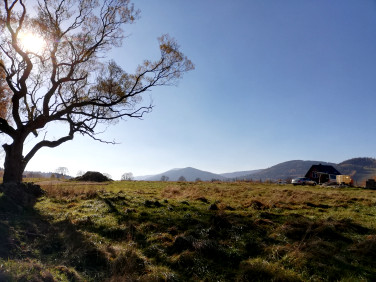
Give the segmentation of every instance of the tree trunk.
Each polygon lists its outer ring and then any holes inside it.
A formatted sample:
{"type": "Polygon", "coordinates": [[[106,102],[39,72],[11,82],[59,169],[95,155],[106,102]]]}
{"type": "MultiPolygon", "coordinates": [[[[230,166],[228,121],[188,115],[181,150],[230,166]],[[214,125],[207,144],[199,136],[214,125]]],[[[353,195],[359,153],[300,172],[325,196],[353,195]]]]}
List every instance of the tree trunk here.
{"type": "Polygon", "coordinates": [[[16,141],[10,145],[5,143],[3,146],[5,152],[4,173],[3,179],[3,183],[22,183],[22,177],[24,170],[26,166],[22,153],[23,149],[23,142],[16,142],[16,141]]]}

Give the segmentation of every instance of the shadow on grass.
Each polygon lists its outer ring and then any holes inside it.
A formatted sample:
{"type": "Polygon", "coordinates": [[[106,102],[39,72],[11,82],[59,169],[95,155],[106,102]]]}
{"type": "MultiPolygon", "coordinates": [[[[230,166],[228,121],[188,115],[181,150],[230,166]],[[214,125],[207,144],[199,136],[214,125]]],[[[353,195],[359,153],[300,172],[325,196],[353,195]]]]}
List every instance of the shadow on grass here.
{"type": "Polygon", "coordinates": [[[249,215],[241,215],[231,211],[201,209],[185,203],[162,204],[151,201],[140,202],[138,206],[124,208],[124,198],[106,197],[99,194],[95,196],[106,204],[109,213],[118,220],[118,226],[101,226],[89,219],[78,220],[73,222],[68,219],[54,223],[52,219],[42,215],[32,207],[23,208],[7,197],[0,193],[0,281],[28,280],[51,281],[57,276],[63,277],[68,281],[90,280],[99,281],[115,276],[119,279],[131,280],[143,277],[151,265],[167,269],[182,281],[195,280],[204,280],[247,281],[251,280],[300,281],[314,276],[321,280],[335,280],[349,277],[353,278],[376,279],[376,241],[375,230],[370,230],[350,220],[317,220],[298,214],[279,214],[269,210],[256,211],[249,215]],[[92,235],[111,243],[106,247],[99,247],[92,240],[92,235]],[[128,241],[133,247],[119,251],[115,246],[128,241]]]}
{"type": "Polygon", "coordinates": [[[0,193],[0,281],[54,281],[52,277],[56,275],[63,277],[69,281],[82,281],[83,278],[76,272],[78,271],[87,277],[102,279],[108,273],[109,266],[106,254],[101,251],[92,243],[85,238],[69,220],[66,220],[55,224],[51,223],[50,219],[41,215],[32,207],[23,207],[17,204],[6,195],[0,193]],[[45,261],[49,267],[42,265],[45,261]],[[104,276],[98,276],[99,273],[104,276]]]}

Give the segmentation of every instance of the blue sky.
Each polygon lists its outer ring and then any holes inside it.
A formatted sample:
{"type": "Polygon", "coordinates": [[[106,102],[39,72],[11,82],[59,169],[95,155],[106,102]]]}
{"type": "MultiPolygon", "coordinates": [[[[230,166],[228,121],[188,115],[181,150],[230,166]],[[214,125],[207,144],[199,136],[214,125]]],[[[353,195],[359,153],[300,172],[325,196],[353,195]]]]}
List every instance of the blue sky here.
{"type": "Polygon", "coordinates": [[[285,0],[238,0],[234,1],[214,0],[177,1],[173,0],[137,0],[134,5],[141,10],[141,17],[135,24],[125,27],[127,37],[122,47],[107,54],[131,73],[143,59],[157,59],[159,51],[156,38],[166,32],[177,39],[182,50],[195,64],[196,69],[186,74],[178,86],[157,88],[143,96],[145,103],[152,99],[155,109],[142,120],[122,121],[108,129],[102,137],[122,143],[118,145],[106,145],[78,136],[74,140],[54,149],[42,149],[28,165],[27,170],[53,171],[60,166],[66,166],[73,176],[79,170],[95,170],[111,174],[114,179],[119,179],[122,173],[131,172],[135,175],[156,174],[173,168],[190,166],[217,173],[265,168],[281,162],[295,159],[340,162],[350,158],[363,156],[376,157],[376,126],[376,1],[366,0],[357,1],[351,0],[285,0]]]}

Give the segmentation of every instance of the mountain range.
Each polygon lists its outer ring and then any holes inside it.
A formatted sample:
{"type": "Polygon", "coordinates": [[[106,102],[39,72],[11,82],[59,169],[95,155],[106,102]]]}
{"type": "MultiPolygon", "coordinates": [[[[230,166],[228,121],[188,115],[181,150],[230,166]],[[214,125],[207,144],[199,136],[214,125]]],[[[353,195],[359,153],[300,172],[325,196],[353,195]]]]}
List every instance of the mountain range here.
{"type": "Polygon", "coordinates": [[[178,181],[179,177],[183,177],[188,181],[195,181],[199,179],[203,181],[209,181],[213,179],[217,179],[223,181],[228,179],[227,177],[217,174],[197,169],[190,167],[185,167],[187,168],[173,169],[160,174],[150,176],[142,177],[137,177],[134,179],[138,180],[157,181],[161,180],[163,176],[168,178],[169,181],[178,181]]]}
{"type": "Polygon", "coordinates": [[[157,181],[161,180],[162,176],[170,181],[178,181],[179,177],[184,177],[188,181],[193,181],[200,180],[204,181],[219,180],[224,181],[229,180],[259,180],[263,181],[270,180],[274,181],[283,180],[304,176],[311,166],[317,164],[330,165],[336,168],[342,174],[350,175],[354,180],[355,184],[362,185],[368,179],[376,177],[376,159],[372,158],[353,158],[337,164],[321,161],[313,161],[293,160],[281,163],[265,169],[233,172],[229,173],[217,174],[211,172],[205,171],[190,167],[170,170],[156,175],[135,177],[136,180],[157,181]]]}

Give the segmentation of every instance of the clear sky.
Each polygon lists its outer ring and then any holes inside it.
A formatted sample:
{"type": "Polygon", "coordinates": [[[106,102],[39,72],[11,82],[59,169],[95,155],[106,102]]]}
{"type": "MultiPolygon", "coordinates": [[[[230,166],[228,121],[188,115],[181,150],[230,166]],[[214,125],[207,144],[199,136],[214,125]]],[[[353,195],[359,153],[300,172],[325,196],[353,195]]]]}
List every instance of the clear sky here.
{"type": "Polygon", "coordinates": [[[166,32],[177,39],[182,50],[195,64],[195,70],[187,73],[177,86],[156,88],[143,97],[147,103],[151,98],[156,108],[142,120],[128,120],[109,127],[103,138],[121,143],[117,145],[106,145],[78,136],[74,140],[54,149],[42,149],[28,165],[27,170],[53,171],[60,166],[66,166],[73,176],[80,170],[94,170],[108,173],[115,179],[119,179],[123,172],[132,172],[135,176],[160,173],[173,168],[190,166],[217,173],[266,168],[281,162],[295,159],[340,162],[353,157],[376,157],[376,1],[372,0],[288,0],[284,1],[276,0],[194,0],[188,1],[166,0],[135,0],[135,6],[141,10],[141,18],[134,24],[126,27],[127,37],[122,47],[107,54],[128,71],[133,71],[137,64],[148,58],[157,58],[159,52],[156,38],[166,32]]]}

